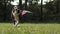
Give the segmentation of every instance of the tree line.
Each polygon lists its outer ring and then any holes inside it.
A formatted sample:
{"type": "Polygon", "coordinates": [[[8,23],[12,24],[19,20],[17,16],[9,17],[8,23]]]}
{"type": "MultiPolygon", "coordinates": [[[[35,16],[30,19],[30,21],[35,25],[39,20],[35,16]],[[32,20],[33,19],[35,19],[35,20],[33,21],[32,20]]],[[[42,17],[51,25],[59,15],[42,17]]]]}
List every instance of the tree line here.
{"type": "MultiPolygon", "coordinates": [[[[19,0],[19,9],[23,10],[21,9],[32,11],[30,12],[34,12],[32,14],[28,14],[24,15],[24,18],[23,16],[22,21],[35,22],[35,21],[38,22],[50,22],[48,21],[52,22],[56,22],[54,21],[59,22],[60,20],[60,1],[58,0],[51,1],[49,2],[45,2],[47,3],[43,5],[42,2],[44,1],[41,0],[41,3],[39,5],[38,2],[40,0],[35,0],[37,2],[33,3],[32,1],[34,0],[29,1],[30,0],[25,0],[25,2],[26,3],[22,4],[22,0],[19,0]],[[29,2],[29,5],[26,4],[29,2]]],[[[13,6],[12,5],[5,2],[0,2],[0,21],[11,21],[11,17],[10,14],[11,16],[11,11],[13,6]]],[[[12,1],[14,0],[10,0],[12,1]]]]}

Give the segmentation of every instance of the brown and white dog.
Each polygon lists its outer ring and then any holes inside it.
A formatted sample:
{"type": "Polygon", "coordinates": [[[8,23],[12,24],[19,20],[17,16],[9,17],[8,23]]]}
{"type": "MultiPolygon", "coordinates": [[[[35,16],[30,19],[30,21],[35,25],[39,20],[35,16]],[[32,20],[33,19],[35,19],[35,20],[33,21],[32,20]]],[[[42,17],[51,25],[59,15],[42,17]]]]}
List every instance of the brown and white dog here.
{"type": "Polygon", "coordinates": [[[17,26],[19,22],[19,18],[18,7],[16,6],[15,5],[12,11],[12,17],[14,24],[14,26],[17,26]]]}

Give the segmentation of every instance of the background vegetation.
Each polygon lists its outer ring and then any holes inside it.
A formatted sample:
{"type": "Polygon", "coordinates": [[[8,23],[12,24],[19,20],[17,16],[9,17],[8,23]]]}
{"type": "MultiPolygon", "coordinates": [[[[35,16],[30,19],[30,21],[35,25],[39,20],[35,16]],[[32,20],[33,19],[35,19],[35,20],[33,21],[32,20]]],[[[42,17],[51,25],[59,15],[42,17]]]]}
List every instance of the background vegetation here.
{"type": "MultiPolygon", "coordinates": [[[[52,22],[56,22],[54,21],[59,22],[60,20],[60,0],[56,0],[48,2],[47,1],[45,5],[42,5],[42,1],[41,4],[38,4],[38,1],[40,0],[35,0],[33,1],[37,1],[34,3],[32,3],[33,0],[32,0],[32,1],[25,0],[25,3],[23,5],[22,2],[23,1],[19,0],[20,1],[19,4],[19,8],[22,9],[29,10],[30,11],[34,13],[30,14],[26,14],[23,18],[25,18],[20,20],[22,21],[33,22],[37,21],[35,22],[42,22],[40,21],[45,22],[50,22],[48,21],[52,22]],[[27,6],[27,2],[29,2],[29,6],[27,6]],[[22,7],[23,7],[24,8],[22,8],[22,7]]],[[[5,21],[3,22],[7,21],[5,22],[10,21],[11,21],[11,17],[10,14],[11,16],[11,11],[13,6],[9,3],[7,2],[10,1],[14,1],[12,0],[0,0],[1,1],[0,4],[0,22],[5,21]],[[5,1],[6,1],[6,2],[5,3],[5,1]]]]}

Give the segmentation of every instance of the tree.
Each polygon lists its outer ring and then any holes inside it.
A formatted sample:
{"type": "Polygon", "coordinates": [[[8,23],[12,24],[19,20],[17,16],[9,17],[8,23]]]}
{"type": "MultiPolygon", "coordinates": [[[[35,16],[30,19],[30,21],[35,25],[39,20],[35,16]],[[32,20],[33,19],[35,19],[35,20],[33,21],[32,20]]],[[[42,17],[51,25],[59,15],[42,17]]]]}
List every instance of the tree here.
{"type": "Polygon", "coordinates": [[[55,0],[54,3],[55,1],[56,11],[56,20],[60,20],[60,0],[55,0]]]}
{"type": "Polygon", "coordinates": [[[29,5],[33,4],[32,3],[32,0],[27,0],[29,1],[29,5]]]}
{"type": "Polygon", "coordinates": [[[25,0],[25,11],[27,8],[27,4],[28,0],[25,0]]]}
{"type": "Polygon", "coordinates": [[[43,6],[43,0],[41,0],[41,16],[40,21],[44,20],[43,19],[42,15],[43,17],[43,8],[42,10],[43,6]]]}
{"type": "Polygon", "coordinates": [[[22,9],[22,0],[19,0],[19,9],[22,9]]]}

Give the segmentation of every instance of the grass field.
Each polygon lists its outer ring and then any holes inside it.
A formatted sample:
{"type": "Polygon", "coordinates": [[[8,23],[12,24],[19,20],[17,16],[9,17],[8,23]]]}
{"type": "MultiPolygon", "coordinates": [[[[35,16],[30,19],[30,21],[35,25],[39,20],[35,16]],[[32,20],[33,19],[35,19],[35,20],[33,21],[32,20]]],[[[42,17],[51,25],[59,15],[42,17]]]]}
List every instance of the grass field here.
{"type": "Polygon", "coordinates": [[[14,28],[13,23],[0,23],[0,34],[60,34],[60,24],[34,24],[28,23],[18,24],[21,26],[17,27],[15,27],[14,28]]]}

